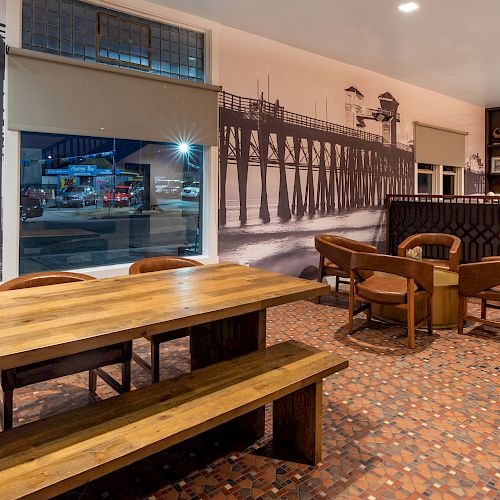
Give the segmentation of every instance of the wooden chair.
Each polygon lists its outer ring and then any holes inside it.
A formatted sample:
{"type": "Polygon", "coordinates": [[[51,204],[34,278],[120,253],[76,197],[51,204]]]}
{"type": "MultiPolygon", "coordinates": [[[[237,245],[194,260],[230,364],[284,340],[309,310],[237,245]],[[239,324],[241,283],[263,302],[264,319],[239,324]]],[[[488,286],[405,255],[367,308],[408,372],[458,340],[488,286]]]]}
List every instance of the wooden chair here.
{"type": "MultiPolygon", "coordinates": [[[[407,310],[408,338],[408,346],[413,349],[415,345],[415,329],[426,322],[429,334],[432,334],[432,304],[433,282],[433,267],[430,263],[421,262],[405,258],[364,253],[355,253],[351,259],[349,306],[349,334],[353,333],[353,316],[358,313],[354,309],[355,300],[369,305],[373,303],[398,307],[407,310]],[[427,316],[417,323],[415,319],[415,302],[427,300],[427,316]],[[369,276],[366,272],[374,273],[369,276]]],[[[371,306],[367,313],[367,319],[371,320],[371,306]]]]}
{"type": "MultiPolygon", "coordinates": [[[[318,270],[318,282],[322,282],[325,276],[332,276],[336,278],[335,293],[339,294],[339,283],[349,283],[350,269],[350,257],[354,252],[377,253],[377,249],[375,246],[347,238],[338,236],[325,234],[326,235],[319,235],[315,237],[315,247],[320,254],[318,270]],[[343,277],[346,281],[341,281],[343,277]]],[[[319,296],[318,304],[322,298],[319,296]]]]}
{"type": "Polygon", "coordinates": [[[491,262],[500,261],[500,256],[490,256],[488,257],[483,257],[481,260],[481,262],[491,262]]]}
{"type": "Polygon", "coordinates": [[[449,247],[449,255],[448,260],[436,259],[423,259],[423,261],[454,272],[458,272],[458,267],[460,264],[462,243],[460,239],[453,235],[442,233],[421,233],[408,236],[398,247],[398,256],[402,257],[406,257],[406,251],[414,248],[418,246],[432,246],[449,247]]]}
{"type": "MultiPolygon", "coordinates": [[[[3,403],[0,409],[3,430],[12,429],[13,419],[13,391],[25,386],[84,371],[89,370],[89,391],[95,394],[98,375],[120,394],[130,390],[131,382],[130,366],[132,353],[132,341],[117,344],[84,352],[8,369],[0,371],[0,377],[3,394],[3,403]],[[120,384],[108,374],[102,370],[102,367],[120,363],[122,367],[122,383],[120,384]]],[[[4,291],[91,280],[95,278],[83,274],[64,272],[40,272],[19,277],[0,285],[0,291],[4,291]]]]}
{"type": "Polygon", "coordinates": [[[470,320],[495,327],[500,328],[500,321],[492,321],[486,319],[487,308],[500,310],[500,276],[500,257],[495,258],[487,257],[478,263],[462,264],[459,268],[459,285],[458,283],[459,303],[458,334],[462,334],[465,320],[470,320]],[[467,305],[469,297],[474,297],[480,299],[481,303],[481,317],[477,317],[467,314],[467,305]],[[489,302],[497,302],[493,305],[489,302]]]}
{"type": "MultiPolygon", "coordinates": [[[[133,352],[132,357],[135,362],[150,374],[152,383],[159,382],[160,376],[160,345],[165,342],[191,335],[189,327],[177,330],[161,333],[147,338],[151,344],[151,364],[148,363],[137,354],[133,352]]],[[[160,256],[142,259],[132,264],[129,269],[129,274],[138,274],[158,271],[176,269],[203,265],[195,260],[181,257],[169,256],[160,256]]]]}

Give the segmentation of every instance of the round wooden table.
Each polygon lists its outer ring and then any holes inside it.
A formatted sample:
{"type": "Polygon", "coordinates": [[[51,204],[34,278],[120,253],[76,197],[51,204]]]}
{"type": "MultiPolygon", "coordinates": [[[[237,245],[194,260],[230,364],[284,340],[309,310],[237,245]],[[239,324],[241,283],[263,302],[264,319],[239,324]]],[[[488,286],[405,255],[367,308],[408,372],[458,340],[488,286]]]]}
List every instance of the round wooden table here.
{"type": "MultiPolygon", "coordinates": [[[[442,268],[434,267],[434,288],[432,301],[433,313],[433,327],[437,329],[442,329],[456,327],[458,322],[458,274],[442,268]]],[[[407,324],[406,310],[395,306],[378,304],[372,303],[372,315],[376,318],[386,321],[407,324]]],[[[427,315],[427,310],[426,301],[417,301],[415,308],[415,318],[417,323],[427,315]]],[[[376,274],[390,276],[399,279],[405,280],[405,278],[384,273],[374,273],[376,274]]]]}

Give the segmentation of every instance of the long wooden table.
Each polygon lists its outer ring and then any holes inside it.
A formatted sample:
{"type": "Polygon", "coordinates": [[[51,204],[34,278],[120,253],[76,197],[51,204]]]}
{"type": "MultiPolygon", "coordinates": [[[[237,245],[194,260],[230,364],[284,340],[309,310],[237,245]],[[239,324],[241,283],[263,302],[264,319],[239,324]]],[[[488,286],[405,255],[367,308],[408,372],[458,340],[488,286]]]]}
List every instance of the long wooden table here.
{"type": "MultiPolygon", "coordinates": [[[[191,327],[191,353],[192,369],[200,368],[266,347],[265,328],[266,308],[328,293],[329,286],[318,283],[244,266],[225,263],[175,270],[2,292],[0,306],[0,370],[24,365],[181,328],[191,327]]],[[[264,432],[264,409],[260,409],[246,419],[245,429],[260,438],[264,432]]]]}

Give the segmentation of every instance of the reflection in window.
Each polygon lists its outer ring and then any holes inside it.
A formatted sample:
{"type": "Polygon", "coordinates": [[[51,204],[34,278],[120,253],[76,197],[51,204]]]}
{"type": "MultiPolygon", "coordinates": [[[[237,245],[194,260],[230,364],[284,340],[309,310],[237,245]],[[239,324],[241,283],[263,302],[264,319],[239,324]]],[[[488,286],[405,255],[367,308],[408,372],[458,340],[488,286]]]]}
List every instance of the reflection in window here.
{"type": "Polygon", "coordinates": [[[201,253],[201,196],[203,147],[191,145],[187,153],[181,153],[175,144],[105,138],[31,133],[22,132],[21,137],[21,188],[20,274],[49,270],[74,269],[132,262],[140,258],[158,255],[197,255],[201,253]]]}

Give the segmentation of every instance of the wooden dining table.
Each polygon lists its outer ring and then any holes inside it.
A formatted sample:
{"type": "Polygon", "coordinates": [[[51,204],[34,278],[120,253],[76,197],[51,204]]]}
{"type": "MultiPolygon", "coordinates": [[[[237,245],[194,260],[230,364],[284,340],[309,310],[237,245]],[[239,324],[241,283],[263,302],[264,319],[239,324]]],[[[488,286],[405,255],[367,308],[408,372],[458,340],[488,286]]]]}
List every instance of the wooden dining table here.
{"type": "MultiPolygon", "coordinates": [[[[253,351],[266,348],[266,308],[329,293],[328,285],[250,267],[226,263],[179,269],[1,292],[0,311],[0,370],[51,359],[181,328],[190,328],[191,368],[197,369],[253,351]]],[[[246,417],[247,431],[257,437],[264,435],[264,409],[260,408],[246,417]]]]}

